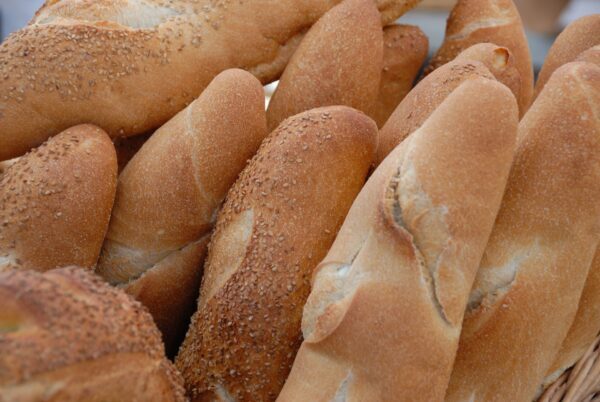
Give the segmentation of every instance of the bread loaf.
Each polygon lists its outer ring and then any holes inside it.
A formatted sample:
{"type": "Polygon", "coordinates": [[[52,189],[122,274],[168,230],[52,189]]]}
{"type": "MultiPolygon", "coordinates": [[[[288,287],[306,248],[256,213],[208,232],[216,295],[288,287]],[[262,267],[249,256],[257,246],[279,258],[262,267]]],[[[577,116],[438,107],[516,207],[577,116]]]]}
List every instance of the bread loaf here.
{"type": "Polygon", "coordinates": [[[0,176],[4,174],[8,169],[11,166],[18,160],[18,158],[14,158],[12,159],[0,162],[0,176]]]}
{"type": "Polygon", "coordinates": [[[463,83],[444,101],[423,126],[392,152],[373,174],[355,202],[333,246],[317,270],[313,280],[313,289],[304,310],[302,328],[305,339],[294,363],[292,371],[278,400],[282,402],[295,401],[442,401],[451,370],[470,287],[500,204],[513,155],[518,119],[517,101],[507,88],[492,80],[474,79],[463,83]]]}
{"type": "Polygon", "coordinates": [[[380,16],[373,0],[343,0],[340,4],[328,11],[307,33],[285,69],[269,104],[267,116],[269,130],[273,130],[285,119],[304,111],[323,106],[340,105],[350,106],[367,113],[373,109],[378,93],[383,64],[383,39],[380,16]]]}
{"type": "Polygon", "coordinates": [[[415,80],[427,55],[428,49],[428,39],[418,27],[410,25],[392,25],[384,28],[383,35],[383,67],[377,100],[371,114],[378,126],[382,127],[401,101],[412,88],[415,80]]]}
{"type": "Polygon", "coordinates": [[[435,54],[426,70],[427,74],[455,58],[460,52],[477,43],[491,43],[507,48],[515,59],[515,63],[521,79],[521,86],[518,101],[521,116],[525,113],[531,102],[533,95],[533,68],[527,40],[518,11],[511,0],[459,0],[452,10],[447,22],[445,38],[442,45],[435,54]]]}
{"type": "MultiPolygon", "coordinates": [[[[600,332],[600,250],[597,248],[579,303],[577,312],[574,320],[565,339],[562,344],[555,360],[547,374],[544,385],[548,385],[561,375],[565,370],[572,366],[579,360],[594,341],[600,332]]],[[[600,45],[589,49],[576,58],[577,61],[588,61],[593,63],[600,67],[600,45]]]]}
{"type": "Polygon", "coordinates": [[[552,46],[549,50],[537,80],[535,88],[536,97],[539,94],[555,70],[562,65],[573,61],[583,52],[596,45],[600,45],[600,14],[594,14],[582,17],[568,25],[556,39],[552,46]]]}
{"type": "Polygon", "coordinates": [[[0,402],[29,402],[36,401],[59,402],[111,402],[132,401],[185,402],[182,378],[165,356],[159,333],[146,309],[122,292],[110,287],[94,275],[79,268],[62,268],[44,273],[21,271],[0,272],[0,388],[0,402]]]}
{"type": "MultiPolygon", "coordinates": [[[[205,0],[52,0],[45,3],[27,27],[8,37],[0,47],[0,161],[19,155],[42,142],[49,136],[76,124],[93,123],[104,129],[113,137],[141,134],[159,127],[196,98],[218,73],[228,68],[236,67],[248,70],[265,83],[277,78],[296,48],[303,34],[323,14],[341,0],[265,0],[261,1],[205,0]]],[[[390,23],[420,0],[376,0],[383,23],[390,23]]]]}
{"type": "Polygon", "coordinates": [[[50,139],[44,144],[16,161],[0,178],[0,271],[7,268],[33,269],[42,271],[76,264],[82,267],[91,268],[96,264],[107,228],[115,195],[117,167],[115,151],[112,143],[106,133],[93,125],[81,125],[69,129],[50,139]]]}
{"type": "Polygon", "coordinates": [[[531,402],[554,359],[575,315],[584,284],[600,235],[600,204],[592,201],[600,199],[600,134],[598,117],[600,98],[597,89],[600,84],[600,68],[588,63],[571,63],[557,70],[520,124],[517,151],[504,199],[474,285],[463,325],[459,349],[446,399],[450,402],[467,400],[531,402]]]}
{"type": "Polygon", "coordinates": [[[507,49],[489,44],[478,44],[464,51],[467,56],[459,55],[456,60],[446,64],[430,74],[417,84],[402,101],[380,131],[377,159],[377,165],[402,141],[421,126],[454,89],[461,85],[464,81],[481,77],[491,79],[495,76],[514,90],[518,87],[514,78],[517,74],[512,57],[507,49]]]}
{"type": "Polygon", "coordinates": [[[313,270],[328,250],[352,202],[362,186],[374,156],[377,131],[375,123],[363,114],[347,107],[337,106],[311,110],[287,119],[268,137],[229,193],[223,208],[219,214],[210,247],[198,307],[175,363],[183,373],[187,389],[193,401],[271,401],[276,398],[286,378],[301,340],[300,325],[303,306],[310,289],[309,280],[313,270]]]}
{"type": "Polygon", "coordinates": [[[249,73],[241,70],[227,70],[217,76],[198,99],[153,134],[120,175],[115,204],[108,232],[97,269],[98,273],[111,283],[121,286],[148,307],[163,334],[170,354],[174,354],[184,335],[198,295],[206,246],[217,212],[227,192],[266,135],[266,124],[263,89],[259,81],[249,73]]]}

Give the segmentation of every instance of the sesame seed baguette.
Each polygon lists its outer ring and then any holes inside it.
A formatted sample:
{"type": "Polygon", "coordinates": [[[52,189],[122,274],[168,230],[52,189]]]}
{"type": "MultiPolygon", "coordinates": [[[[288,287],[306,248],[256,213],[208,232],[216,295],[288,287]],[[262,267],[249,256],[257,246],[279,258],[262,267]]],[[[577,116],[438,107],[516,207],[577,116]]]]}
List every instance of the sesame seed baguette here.
{"type": "Polygon", "coordinates": [[[198,99],[155,132],[128,164],[120,176],[111,221],[96,272],[112,284],[122,286],[148,307],[163,334],[169,355],[174,355],[185,334],[190,317],[194,310],[202,273],[202,266],[209,234],[216,218],[216,213],[228,191],[248,161],[254,154],[267,134],[263,89],[259,81],[247,71],[232,69],[219,73],[198,99]]]}
{"type": "Polygon", "coordinates": [[[444,42],[434,55],[426,69],[425,74],[429,73],[452,60],[461,52],[471,46],[478,43],[491,43],[507,48],[513,57],[521,79],[521,84],[518,102],[521,117],[526,112],[533,98],[533,91],[534,79],[532,61],[527,40],[519,13],[512,0],[459,0],[452,10],[448,18],[444,42]]]}
{"type": "Polygon", "coordinates": [[[480,78],[497,79],[512,89],[514,96],[518,95],[515,75],[518,75],[510,52],[505,48],[490,44],[477,44],[459,54],[456,59],[440,67],[427,76],[415,86],[401,102],[382,128],[380,132],[376,163],[380,164],[395,147],[423,124],[443,101],[459,86],[465,81],[480,78]]]}
{"type": "Polygon", "coordinates": [[[374,401],[442,401],[452,367],[469,290],[500,204],[513,155],[518,121],[518,110],[515,98],[506,87],[493,80],[481,78],[464,82],[440,105],[423,126],[396,148],[375,171],[353,205],[332,247],[314,275],[312,292],[304,308],[302,323],[304,340],[278,401],[374,401]]]}
{"type": "Polygon", "coordinates": [[[594,201],[600,198],[600,127],[598,118],[600,95],[596,89],[600,83],[600,68],[588,63],[570,63],[557,70],[520,124],[516,157],[507,186],[506,194],[478,272],[464,320],[459,349],[446,399],[447,402],[471,400],[528,402],[532,401],[549,368],[553,362],[575,316],[576,310],[600,235],[600,204],[594,201]]]}
{"type": "Polygon", "coordinates": [[[150,316],[143,306],[124,293],[109,286],[98,277],[80,268],[69,267],[50,271],[45,273],[12,270],[0,273],[0,389],[0,402],[15,402],[45,401],[52,402],[118,402],[123,401],[142,402],[146,401],[173,402],[185,402],[182,377],[165,357],[159,333],[150,316]]]}
{"type": "Polygon", "coordinates": [[[8,169],[11,166],[18,160],[18,158],[14,158],[12,159],[0,162],[0,176],[4,174],[8,169]]]}
{"type": "Polygon", "coordinates": [[[372,110],[371,115],[378,124],[378,127],[382,127],[401,101],[410,91],[424,61],[427,56],[428,48],[428,40],[425,34],[418,27],[410,25],[392,25],[384,28],[383,33],[384,50],[383,55],[383,69],[379,86],[379,91],[375,106],[372,110]]]}
{"type": "Polygon", "coordinates": [[[210,246],[198,307],[183,345],[175,362],[183,374],[188,392],[194,401],[273,401],[283,385],[301,341],[300,324],[303,305],[309,292],[312,271],[328,250],[351,204],[363,184],[374,156],[377,132],[376,124],[364,114],[343,105],[310,110],[287,119],[268,137],[229,193],[223,208],[220,212],[210,246]]]}
{"type": "MultiPolygon", "coordinates": [[[[565,339],[562,344],[555,360],[548,372],[545,380],[544,385],[548,385],[561,375],[565,370],[574,365],[594,341],[600,331],[600,249],[597,249],[578,305],[578,309],[573,322],[565,339]]],[[[575,61],[588,61],[600,67],[600,45],[589,49],[578,56],[575,61]]]]}
{"type": "Polygon", "coordinates": [[[104,131],[92,125],[79,125],[71,128],[48,140],[42,145],[16,160],[0,178],[0,270],[11,268],[33,269],[42,271],[76,264],[92,270],[97,261],[107,229],[114,200],[117,177],[117,164],[114,146],[104,131]]]}
{"type": "Polygon", "coordinates": [[[559,67],[565,64],[573,61],[583,52],[596,45],[600,45],[600,14],[592,14],[580,18],[571,23],[558,35],[547,54],[537,80],[535,88],[535,96],[537,97],[555,70],[559,67]]]}
{"type": "MultiPolygon", "coordinates": [[[[215,76],[223,70],[236,67],[250,71],[264,83],[274,80],[280,75],[307,29],[340,0],[274,0],[252,1],[228,0],[48,0],[36,14],[28,26],[8,37],[0,46],[0,161],[18,156],[44,141],[47,137],[75,124],[93,123],[107,131],[111,137],[136,135],[155,129],[163,124],[197,97],[215,76]]],[[[392,22],[420,0],[375,0],[384,23],[392,22]]]]}
{"type": "Polygon", "coordinates": [[[285,119],[304,111],[323,106],[340,105],[350,106],[366,113],[373,109],[377,97],[383,62],[383,39],[380,16],[373,0],[344,0],[321,17],[307,33],[285,69],[269,104],[267,118],[269,130],[273,130],[285,119]]]}

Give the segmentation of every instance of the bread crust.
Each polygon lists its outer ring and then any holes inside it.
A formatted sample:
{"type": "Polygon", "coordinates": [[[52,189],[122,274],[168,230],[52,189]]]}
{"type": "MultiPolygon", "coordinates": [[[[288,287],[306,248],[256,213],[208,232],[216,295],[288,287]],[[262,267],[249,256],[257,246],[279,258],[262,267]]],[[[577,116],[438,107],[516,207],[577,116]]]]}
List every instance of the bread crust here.
{"type": "Polygon", "coordinates": [[[375,106],[372,110],[371,115],[378,125],[378,127],[382,127],[404,97],[409,93],[427,55],[428,51],[428,39],[419,27],[410,25],[399,25],[386,26],[383,31],[383,42],[384,46],[383,57],[383,69],[379,86],[379,92],[375,106]]]}
{"type": "Polygon", "coordinates": [[[49,271],[45,273],[12,270],[0,273],[0,395],[0,401],[13,402],[40,401],[146,401],[185,402],[181,377],[165,356],[159,333],[147,311],[130,297],[106,284],[99,278],[83,269],[70,267],[49,271]]]}
{"type": "Polygon", "coordinates": [[[444,42],[434,55],[424,73],[427,74],[454,59],[460,52],[477,43],[491,43],[507,48],[514,58],[516,67],[522,80],[518,102],[521,116],[526,112],[533,98],[533,91],[534,79],[532,61],[522,22],[517,9],[512,0],[459,0],[452,10],[448,18],[444,42]]]}
{"type": "Polygon", "coordinates": [[[600,45],[600,14],[592,14],[580,18],[571,23],[560,33],[549,50],[537,80],[535,88],[535,96],[537,97],[556,69],[565,64],[574,61],[582,53],[593,46],[600,45]]]}
{"type": "Polygon", "coordinates": [[[577,306],[600,235],[600,205],[590,201],[600,198],[600,133],[598,117],[600,98],[597,89],[600,84],[600,68],[588,63],[570,63],[557,70],[520,124],[517,150],[505,197],[476,279],[463,325],[459,349],[446,399],[449,402],[471,400],[531,402],[556,355],[575,316],[577,306]]]}
{"type": "Polygon", "coordinates": [[[219,74],[198,99],[153,134],[120,175],[116,199],[109,228],[96,271],[112,284],[123,286],[149,308],[165,338],[169,354],[174,355],[183,337],[198,294],[207,240],[225,195],[267,134],[263,90],[259,81],[246,71],[231,69],[219,74]]]}
{"type": "Polygon", "coordinates": [[[80,125],[69,129],[50,139],[44,144],[16,161],[0,178],[0,270],[10,268],[32,269],[42,271],[75,264],[92,269],[97,261],[108,224],[115,196],[117,165],[115,150],[107,134],[96,126],[80,125]]]}
{"type": "Polygon", "coordinates": [[[456,350],[464,308],[475,272],[499,207],[512,159],[518,121],[517,102],[508,89],[493,80],[479,78],[463,83],[442,103],[422,127],[396,148],[375,171],[353,205],[332,247],[315,274],[312,291],[304,310],[302,325],[304,340],[278,402],[343,400],[396,401],[442,401],[456,350]]]}
{"type": "MultiPolygon", "coordinates": [[[[28,26],[8,37],[0,46],[0,161],[21,155],[50,136],[76,124],[93,123],[104,129],[111,137],[128,136],[144,133],[162,125],[197,97],[216,75],[228,68],[241,68],[252,72],[264,83],[275,80],[284,68],[306,30],[340,0],[267,0],[263,1],[213,0],[62,0],[45,3],[28,26]]],[[[419,0],[376,0],[383,23],[389,23],[414,6],[419,0]]]]}
{"type": "Polygon", "coordinates": [[[353,200],[362,186],[374,156],[377,132],[376,124],[362,113],[343,105],[314,109],[289,118],[268,137],[229,193],[219,216],[210,246],[198,307],[175,363],[184,375],[188,392],[194,401],[223,400],[248,401],[271,401],[276,398],[286,378],[301,340],[300,325],[302,309],[310,288],[309,280],[313,270],[327,251],[353,200]]]}
{"type": "Polygon", "coordinates": [[[321,17],[307,33],[285,69],[269,104],[267,116],[269,130],[273,130],[285,119],[304,111],[319,107],[338,105],[349,106],[368,113],[373,109],[377,97],[382,70],[383,56],[383,39],[380,16],[373,0],[344,0],[321,17]]]}

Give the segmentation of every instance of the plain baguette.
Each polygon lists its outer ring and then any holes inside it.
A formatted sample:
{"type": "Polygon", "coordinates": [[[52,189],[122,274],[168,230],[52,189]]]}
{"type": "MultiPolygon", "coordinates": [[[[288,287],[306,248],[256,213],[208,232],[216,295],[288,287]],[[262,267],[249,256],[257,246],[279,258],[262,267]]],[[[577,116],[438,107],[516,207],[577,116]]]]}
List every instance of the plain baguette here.
{"type": "Polygon", "coordinates": [[[182,378],[165,356],[159,333],[147,311],[130,297],[106,284],[98,277],[80,268],[69,267],[42,273],[26,271],[0,272],[0,388],[0,402],[31,402],[35,401],[58,402],[118,402],[122,401],[143,402],[148,401],[185,402],[182,378]]]}
{"type": "Polygon", "coordinates": [[[428,49],[428,40],[426,36],[418,27],[410,25],[392,25],[384,28],[383,35],[383,67],[377,100],[371,114],[378,127],[382,127],[404,97],[409,93],[427,55],[428,49]]]}
{"type": "MultiPolygon", "coordinates": [[[[226,69],[236,67],[250,71],[266,84],[278,77],[307,29],[340,0],[265,0],[261,1],[169,0],[52,0],[45,3],[28,26],[8,37],[0,46],[0,160],[8,159],[24,153],[50,136],[76,124],[93,123],[106,130],[111,137],[136,135],[150,131],[163,124],[197,97],[216,75],[226,69]]],[[[376,0],[384,24],[391,22],[416,4],[419,0],[376,0]]]]}
{"type": "Polygon", "coordinates": [[[592,14],[578,19],[567,26],[557,37],[549,50],[537,80],[535,88],[535,95],[537,97],[556,69],[565,64],[573,61],[583,52],[596,45],[600,45],[600,14],[592,14]]]}
{"type": "Polygon", "coordinates": [[[0,270],[11,267],[43,271],[75,264],[79,266],[93,269],[97,261],[107,229],[115,195],[117,168],[116,154],[112,143],[104,131],[92,125],[81,125],[69,129],[50,139],[44,144],[16,161],[0,178],[0,270]]]}
{"type": "Polygon", "coordinates": [[[303,306],[310,289],[309,280],[313,270],[329,248],[352,202],[362,186],[374,156],[377,132],[376,124],[365,115],[347,107],[337,106],[311,110],[287,119],[268,137],[229,193],[223,208],[220,213],[210,247],[197,311],[176,361],[186,380],[186,387],[193,401],[273,401],[284,383],[301,340],[300,324],[303,306]]]}
{"type": "Polygon", "coordinates": [[[336,105],[349,106],[368,113],[373,109],[378,94],[383,62],[383,37],[380,17],[373,0],[343,0],[340,4],[334,7],[322,16],[307,33],[285,69],[269,104],[267,118],[269,130],[274,130],[284,119],[313,108],[336,105]]]}
{"type": "MultiPolygon", "coordinates": [[[[489,44],[477,44],[466,50],[453,61],[442,66],[427,76],[413,88],[401,102],[380,131],[376,162],[378,165],[401,142],[422,125],[453,90],[467,80],[479,78],[497,79],[515,91],[519,86],[515,77],[518,73],[514,65],[513,59],[508,49],[489,44]]],[[[517,96],[519,91],[512,93],[517,96]]]]}
{"type": "Polygon", "coordinates": [[[164,336],[169,355],[174,355],[185,334],[198,295],[206,246],[219,208],[229,189],[267,134],[263,89],[259,81],[248,72],[231,69],[218,75],[198,99],[158,130],[132,159],[120,176],[111,221],[96,272],[113,284],[121,286],[148,307],[164,336]]]}
{"type": "Polygon", "coordinates": [[[448,18],[444,42],[434,55],[426,69],[427,74],[452,60],[461,52],[471,46],[478,43],[491,43],[507,48],[515,59],[515,63],[521,79],[521,85],[519,97],[517,98],[521,116],[526,112],[532,100],[534,79],[532,61],[522,22],[517,9],[512,0],[459,0],[452,10],[448,18]]]}
{"type": "Polygon", "coordinates": [[[449,378],[460,332],[460,327],[471,284],[500,204],[513,155],[518,121],[518,110],[515,98],[506,87],[492,80],[480,78],[463,83],[440,106],[425,124],[392,152],[373,174],[355,202],[333,246],[314,275],[312,292],[304,309],[302,325],[305,340],[296,358],[292,371],[278,400],[282,402],[295,401],[416,401],[433,402],[442,400],[449,378]]]}
{"type": "MultiPolygon", "coordinates": [[[[594,258],[579,302],[578,309],[573,322],[565,339],[562,344],[555,360],[550,369],[544,382],[544,386],[548,385],[557,378],[567,369],[575,364],[583,355],[588,348],[594,341],[600,332],[600,249],[597,249],[596,254],[594,258]]],[[[577,57],[575,61],[584,61],[593,63],[600,68],[600,45],[589,49],[584,52],[577,57]]]]}
{"type": "Polygon", "coordinates": [[[570,63],[557,70],[519,125],[517,152],[503,203],[479,270],[464,320],[459,349],[446,400],[452,402],[471,400],[529,402],[533,399],[573,321],[584,284],[600,235],[600,205],[594,201],[600,199],[600,130],[598,118],[600,95],[596,89],[600,83],[600,68],[588,63],[570,63]]]}

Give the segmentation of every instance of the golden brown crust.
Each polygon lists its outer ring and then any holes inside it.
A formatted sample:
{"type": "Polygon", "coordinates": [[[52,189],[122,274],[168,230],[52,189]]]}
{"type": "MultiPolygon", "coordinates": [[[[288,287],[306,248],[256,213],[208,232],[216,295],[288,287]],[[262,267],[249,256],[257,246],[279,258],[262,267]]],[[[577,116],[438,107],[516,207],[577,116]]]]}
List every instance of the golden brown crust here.
{"type": "Polygon", "coordinates": [[[28,154],[18,159],[0,178],[0,270],[9,267],[38,270],[42,271],[76,264],[83,267],[92,268],[96,263],[107,228],[115,195],[117,166],[115,151],[112,143],[104,131],[92,125],[81,125],[69,129],[54,137],[28,154]]]}
{"type": "Polygon", "coordinates": [[[446,64],[430,74],[417,84],[401,102],[380,131],[377,153],[376,164],[380,164],[394,148],[424,123],[441,103],[459,86],[465,81],[480,78],[494,79],[494,77],[484,64],[477,61],[461,61],[457,60],[446,64]]]}
{"type": "Polygon", "coordinates": [[[383,55],[383,67],[377,100],[371,114],[378,126],[382,127],[400,102],[412,88],[415,79],[427,55],[428,49],[428,40],[426,36],[418,27],[410,25],[392,25],[384,28],[383,35],[384,50],[383,55]]]}
{"type": "Polygon", "coordinates": [[[600,233],[600,204],[589,201],[600,199],[600,95],[596,89],[600,84],[600,68],[588,63],[571,63],[557,70],[519,125],[518,146],[505,197],[478,272],[463,325],[459,349],[446,399],[449,402],[469,400],[528,402],[532,400],[572,323],[600,233]]]}
{"type": "Polygon", "coordinates": [[[268,137],[229,193],[219,217],[210,247],[198,308],[176,362],[185,377],[187,390],[195,401],[218,399],[242,401],[269,401],[275,399],[285,380],[300,342],[300,323],[302,307],[310,289],[309,280],[313,269],[327,251],[353,200],[363,184],[375,151],[377,130],[374,122],[361,113],[347,107],[337,106],[311,110],[288,119],[268,137]]]}
{"type": "Polygon", "coordinates": [[[379,84],[382,71],[383,49],[383,40],[380,17],[375,4],[372,0],[345,0],[324,14],[307,33],[282,74],[277,88],[270,101],[267,116],[269,130],[273,130],[285,119],[304,111],[319,107],[335,105],[343,105],[352,107],[367,113],[371,111],[377,98],[379,84]]]}
{"type": "Polygon", "coordinates": [[[353,205],[329,253],[320,265],[313,281],[313,289],[304,310],[302,326],[305,339],[294,363],[292,371],[278,400],[282,402],[295,401],[441,401],[449,378],[469,290],[500,204],[513,155],[518,121],[517,102],[508,89],[495,81],[480,78],[464,82],[440,105],[424,125],[393,151],[373,174],[353,205]]]}
{"type": "Polygon", "coordinates": [[[460,52],[477,43],[489,43],[508,48],[513,58],[521,79],[520,95],[518,102],[521,115],[526,112],[532,100],[533,94],[533,68],[527,40],[521,20],[517,9],[511,0],[459,0],[452,10],[448,19],[445,38],[442,45],[435,54],[425,72],[427,74],[454,59],[460,52]]]}
{"type": "MultiPolygon", "coordinates": [[[[0,46],[0,161],[19,155],[42,142],[49,136],[76,124],[92,122],[107,131],[111,137],[137,135],[159,127],[199,95],[216,75],[227,68],[238,67],[254,72],[264,84],[277,78],[298,42],[298,38],[323,14],[341,0],[268,0],[259,2],[231,0],[147,0],[143,1],[123,0],[63,0],[59,2],[48,2],[36,15],[30,25],[7,38],[0,46]]],[[[416,4],[419,0],[377,0],[383,23],[389,23],[416,4]]]]}
{"type": "Polygon", "coordinates": [[[159,333],[146,310],[130,297],[106,284],[99,278],[79,268],[63,268],[43,273],[13,270],[0,273],[0,391],[0,401],[31,401],[38,400],[63,401],[92,400],[97,401],[150,400],[179,402],[185,400],[181,378],[171,363],[166,360],[159,333]]]}
{"type": "Polygon", "coordinates": [[[600,66],[600,45],[598,45],[591,48],[590,48],[579,55],[576,59],[576,61],[588,62],[598,65],[596,66],[600,66]]]}
{"type": "Polygon", "coordinates": [[[549,50],[537,80],[535,88],[535,96],[537,97],[555,70],[565,64],[574,61],[581,53],[594,46],[600,44],[600,14],[595,14],[582,17],[568,25],[555,40],[552,46],[549,50]]]}
{"type": "Polygon", "coordinates": [[[575,364],[584,354],[593,343],[600,332],[600,252],[597,250],[591,265],[580,300],[579,299],[578,309],[573,322],[565,339],[562,343],[553,364],[547,372],[547,379],[556,379],[566,370],[575,364]]]}
{"type": "Polygon", "coordinates": [[[198,99],[153,134],[120,175],[116,199],[109,228],[96,271],[111,283],[123,285],[149,308],[165,337],[169,353],[174,353],[183,336],[198,293],[206,244],[202,239],[210,233],[218,210],[228,190],[267,134],[263,90],[259,81],[248,72],[232,69],[219,74],[198,99]]]}

